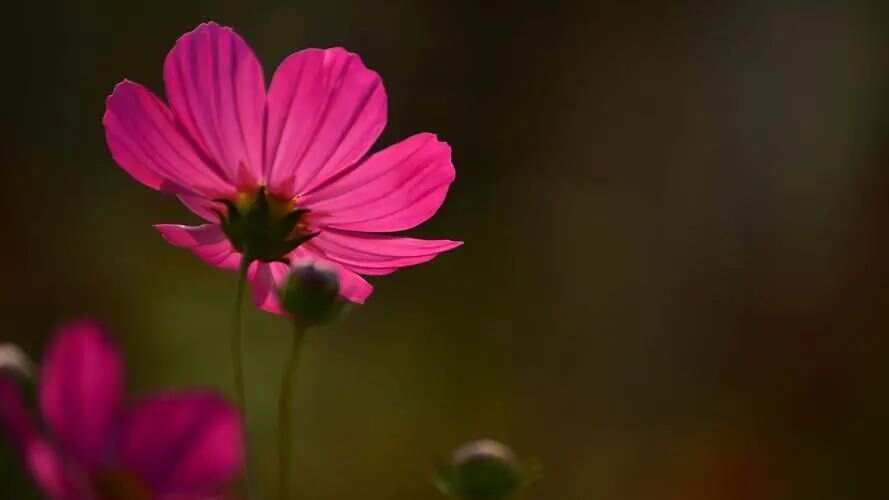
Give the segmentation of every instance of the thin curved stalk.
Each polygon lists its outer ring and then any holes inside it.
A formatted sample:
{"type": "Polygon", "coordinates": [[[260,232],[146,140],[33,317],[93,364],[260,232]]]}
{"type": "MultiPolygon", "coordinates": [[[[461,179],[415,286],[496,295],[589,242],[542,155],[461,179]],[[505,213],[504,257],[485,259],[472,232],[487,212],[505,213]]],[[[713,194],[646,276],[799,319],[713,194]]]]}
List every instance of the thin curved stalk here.
{"type": "Polygon", "coordinates": [[[242,412],[246,442],[244,486],[245,499],[250,500],[251,485],[249,436],[247,436],[247,402],[243,364],[243,306],[248,270],[251,262],[245,255],[241,261],[233,319],[234,323],[231,344],[231,350],[235,389],[239,406],[242,412]]]}
{"type": "Polygon", "coordinates": [[[298,321],[294,320],[294,328],[292,349],[283,372],[278,410],[279,426],[279,500],[292,500],[292,464],[293,433],[292,429],[294,402],[294,384],[298,367],[300,353],[306,329],[298,321]]]}

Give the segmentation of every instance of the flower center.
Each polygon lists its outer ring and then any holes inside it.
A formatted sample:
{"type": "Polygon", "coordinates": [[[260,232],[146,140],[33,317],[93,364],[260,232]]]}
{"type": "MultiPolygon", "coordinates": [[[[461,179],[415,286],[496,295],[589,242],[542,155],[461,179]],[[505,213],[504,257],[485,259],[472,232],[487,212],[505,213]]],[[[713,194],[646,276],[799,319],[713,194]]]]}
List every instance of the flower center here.
{"type": "Polygon", "coordinates": [[[92,478],[92,485],[98,494],[98,498],[102,500],[151,500],[151,494],[139,478],[130,472],[118,469],[112,469],[95,474],[92,478]]]}
{"type": "Polygon", "coordinates": [[[218,201],[226,206],[227,213],[219,214],[223,230],[235,249],[251,261],[257,260],[265,262],[286,261],[286,255],[317,234],[308,230],[304,217],[308,210],[297,208],[295,200],[285,199],[268,194],[263,186],[251,192],[239,192],[233,200],[222,199],[218,201]]]}

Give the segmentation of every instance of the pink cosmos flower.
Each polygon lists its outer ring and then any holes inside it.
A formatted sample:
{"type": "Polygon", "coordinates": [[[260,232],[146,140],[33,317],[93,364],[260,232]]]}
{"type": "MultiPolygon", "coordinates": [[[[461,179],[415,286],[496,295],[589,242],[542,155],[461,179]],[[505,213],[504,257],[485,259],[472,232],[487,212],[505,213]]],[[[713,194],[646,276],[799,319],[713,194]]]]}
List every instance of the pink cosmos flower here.
{"type": "Polygon", "coordinates": [[[53,500],[192,500],[219,499],[223,488],[241,471],[243,460],[243,437],[240,417],[230,405],[217,396],[207,393],[162,394],[151,397],[131,406],[123,405],[124,377],[122,359],[114,346],[94,323],[78,322],[63,326],[47,351],[42,368],[38,396],[42,416],[49,433],[45,436],[31,417],[11,372],[0,369],[0,422],[7,431],[10,441],[21,453],[25,465],[46,497],[53,500]]]}
{"type": "Polygon", "coordinates": [[[211,265],[235,271],[244,257],[253,262],[248,273],[257,306],[281,313],[274,289],[287,274],[288,262],[308,258],[329,263],[338,273],[343,298],[363,304],[373,287],[359,275],[386,275],[400,268],[424,263],[462,243],[457,241],[415,239],[387,234],[412,228],[429,219],[442,204],[455,175],[449,146],[430,133],[420,133],[371,155],[366,155],[386,125],[387,99],[379,74],[366,68],[358,56],[341,48],[301,50],[283,60],[266,88],[262,68],[249,46],[232,29],[209,22],[182,36],[165,59],[164,76],[168,106],[143,86],[126,80],[117,85],[107,101],[103,120],[108,146],[115,161],[134,178],[151,188],[175,195],[190,209],[209,223],[200,226],[156,225],[166,241],[187,249],[211,265]]]}

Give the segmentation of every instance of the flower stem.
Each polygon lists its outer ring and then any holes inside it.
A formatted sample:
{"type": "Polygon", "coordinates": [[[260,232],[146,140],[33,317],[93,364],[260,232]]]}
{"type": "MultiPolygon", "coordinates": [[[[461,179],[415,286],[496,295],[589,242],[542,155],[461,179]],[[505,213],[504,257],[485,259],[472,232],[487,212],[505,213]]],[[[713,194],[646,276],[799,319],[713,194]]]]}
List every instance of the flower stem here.
{"type": "MultiPolygon", "coordinates": [[[[247,273],[252,260],[245,255],[241,260],[234,313],[233,335],[231,341],[231,351],[234,376],[234,383],[239,405],[243,415],[245,434],[247,433],[247,403],[244,379],[243,360],[243,333],[242,329],[243,299],[246,286],[247,273]]],[[[247,439],[245,458],[244,489],[246,499],[250,499],[250,482],[251,476],[250,472],[249,445],[249,439],[247,439]]]]}
{"type": "Polygon", "coordinates": [[[291,482],[293,437],[292,428],[294,401],[294,381],[298,366],[299,356],[306,329],[298,320],[293,320],[294,329],[293,342],[291,352],[284,369],[281,385],[281,390],[279,398],[279,489],[279,500],[291,500],[291,482]]]}

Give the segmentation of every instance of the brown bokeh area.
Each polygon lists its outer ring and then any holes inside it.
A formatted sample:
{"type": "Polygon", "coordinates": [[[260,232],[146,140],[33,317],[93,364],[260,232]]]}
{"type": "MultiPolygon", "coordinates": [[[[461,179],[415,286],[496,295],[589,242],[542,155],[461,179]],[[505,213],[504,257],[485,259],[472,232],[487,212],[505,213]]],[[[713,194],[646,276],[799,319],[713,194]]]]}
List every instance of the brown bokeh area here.
{"type": "MultiPolygon", "coordinates": [[[[465,240],[465,246],[428,264],[374,280],[375,294],[345,319],[310,335],[299,377],[296,462],[300,498],[361,498],[365,500],[437,498],[430,479],[437,464],[462,442],[479,437],[498,438],[543,465],[543,476],[521,498],[689,500],[882,498],[889,381],[889,299],[884,282],[889,268],[889,77],[887,9],[876,2],[445,2],[269,1],[17,3],[10,9],[5,27],[0,202],[6,284],[0,296],[0,341],[17,341],[37,360],[53,328],[65,318],[88,315],[108,324],[127,355],[131,393],[205,386],[231,393],[228,345],[236,278],[164,243],[151,224],[197,222],[175,199],[150,191],[129,178],[107,154],[101,122],[105,97],[122,77],[141,82],[162,95],[161,63],[178,36],[207,19],[233,26],[254,47],[269,79],[278,61],[299,48],[344,45],[382,75],[389,97],[389,121],[377,149],[420,131],[433,131],[452,145],[458,177],[441,212],[411,235],[465,240]]],[[[251,310],[247,315],[250,424],[259,479],[274,484],[276,391],[290,332],[285,321],[251,310]]],[[[27,498],[9,472],[0,474],[0,498],[27,498]]]]}

